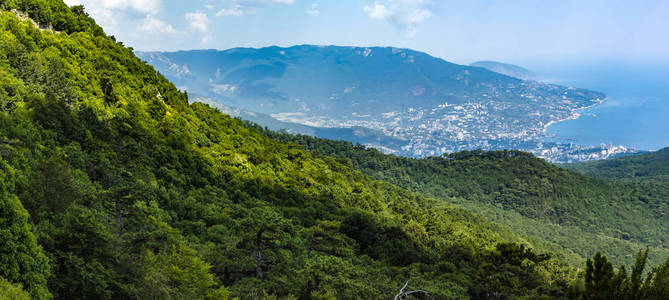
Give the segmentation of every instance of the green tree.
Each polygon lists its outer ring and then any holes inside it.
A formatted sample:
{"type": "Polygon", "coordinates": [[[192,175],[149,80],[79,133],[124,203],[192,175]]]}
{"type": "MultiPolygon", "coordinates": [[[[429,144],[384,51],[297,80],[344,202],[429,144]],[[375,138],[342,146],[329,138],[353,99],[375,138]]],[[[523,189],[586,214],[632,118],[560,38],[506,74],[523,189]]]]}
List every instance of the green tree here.
{"type": "Polygon", "coordinates": [[[23,290],[21,284],[13,284],[9,282],[4,278],[0,277],[0,299],[15,300],[31,300],[30,294],[23,290]]]}
{"type": "Polygon", "coordinates": [[[648,274],[648,278],[644,284],[642,298],[652,300],[669,299],[669,257],[665,263],[655,268],[648,274]]]}
{"type": "Polygon", "coordinates": [[[250,250],[255,267],[255,278],[260,279],[264,279],[270,264],[275,262],[278,257],[274,250],[285,246],[289,239],[292,228],[290,221],[283,218],[280,213],[270,207],[264,206],[251,208],[248,212],[248,216],[240,221],[239,227],[242,235],[242,241],[250,250]]]}
{"type": "Polygon", "coordinates": [[[138,284],[137,295],[140,299],[203,299],[207,298],[216,299],[227,299],[227,293],[226,288],[216,288],[216,283],[214,277],[209,271],[211,266],[199,258],[194,250],[180,243],[158,253],[147,251],[144,256],[142,265],[143,271],[143,276],[138,284]]]}
{"type": "Polygon", "coordinates": [[[350,238],[340,232],[341,222],[324,220],[319,220],[315,225],[305,230],[307,243],[306,247],[307,253],[307,257],[311,258],[315,252],[325,253],[331,255],[344,256],[348,256],[352,255],[351,248],[350,246],[353,242],[350,238]]]}
{"type": "Polygon", "coordinates": [[[13,169],[0,159],[0,276],[11,282],[22,284],[32,297],[43,299],[51,297],[46,285],[50,273],[48,261],[31,230],[28,220],[28,213],[23,207],[16,195],[12,194],[14,187],[13,169]]]}
{"type": "Polygon", "coordinates": [[[304,299],[378,299],[385,298],[382,291],[375,289],[373,283],[387,278],[381,273],[374,273],[374,269],[367,266],[362,266],[360,261],[355,262],[337,257],[317,254],[307,260],[303,268],[297,272],[297,276],[305,287],[302,293],[304,299]]]}
{"type": "Polygon", "coordinates": [[[118,254],[114,252],[116,241],[114,236],[111,232],[106,216],[98,211],[77,205],[72,205],[63,214],[59,214],[57,219],[49,230],[45,230],[40,239],[52,256],[55,275],[49,280],[49,286],[57,298],[66,297],[80,299],[110,299],[120,296],[114,292],[120,292],[119,282],[120,276],[115,272],[119,267],[118,254]]]}
{"type": "Polygon", "coordinates": [[[585,278],[585,287],[584,298],[596,300],[612,299],[617,287],[612,286],[612,278],[614,277],[614,273],[612,265],[599,251],[592,259],[588,259],[586,263],[585,278]]]}
{"type": "MultiPolygon", "coordinates": [[[[642,299],[642,285],[644,282],[644,278],[643,278],[645,266],[646,266],[648,257],[648,247],[645,251],[641,251],[637,254],[635,263],[631,269],[631,273],[629,279],[624,282],[622,286],[624,296],[626,299],[635,300],[642,299]]],[[[612,285],[620,290],[620,285],[616,282],[612,285]]]]}

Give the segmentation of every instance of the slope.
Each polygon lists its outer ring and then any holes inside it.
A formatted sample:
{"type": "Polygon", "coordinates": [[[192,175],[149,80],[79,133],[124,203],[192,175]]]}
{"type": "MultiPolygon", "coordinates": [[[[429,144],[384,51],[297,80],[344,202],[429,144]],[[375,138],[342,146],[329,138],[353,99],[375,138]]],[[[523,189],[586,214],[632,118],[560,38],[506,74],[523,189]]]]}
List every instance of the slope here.
{"type": "Polygon", "coordinates": [[[484,68],[488,70],[509,76],[525,80],[537,80],[539,76],[535,73],[529,70],[519,66],[515,65],[509,64],[493,61],[478,61],[469,65],[471,66],[484,68]]]}
{"type": "Polygon", "coordinates": [[[661,181],[668,182],[669,178],[669,148],[665,148],[655,152],[647,153],[619,158],[582,163],[564,164],[560,166],[597,178],[608,180],[633,181],[661,181]]]}
{"type": "Polygon", "coordinates": [[[132,50],[104,34],[79,6],[71,8],[56,0],[0,1],[0,139],[0,234],[20,237],[17,243],[0,242],[0,282],[7,280],[12,288],[25,288],[34,298],[85,299],[151,298],[202,299],[248,298],[383,299],[393,296],[406,281],[413,288],[425,290],[438,299],[535,296],[564,297],[572,273],[553,258],[517,244],[519,236],[464,209],[441,203],[364,175],[334,158],[309,153],[293,145],[275,141],[201,103],[189,104],[185,94],[134,55],[132,50]],[[7,9],[25,10],[38,24],[24,17],[7,9]],[[19,260],[7,260],[5,253],[14,253],[19,260]]]}
{"type": "Polygon", "coordinates": [[[191,102],[201,102],[218,109],[222,112],[231,116],[258,124],[275,131],[281,131],[292,134],[301,134],[319,137],[334,140],[345,140],[370,146],[390,152],[397,152],[393,149],[400,149],[409,142],[405,139],[387,135],[380,131],[364,127],[357,126],[349,127],[317,127],[295,123],[280,121],[268,115],[249,111],[224,105],[211,99],[191,93],[189,96],[191,102]]]}
{"type": "Polygon", "coordinates": [[[526,234],[536,243],[549,243],[543,247],[553,248],[556,253],[564,253],[566,259],[574,264],[580,264],[584,258],[589,257],[600,251],[610,257],[615,264],[631,264],[635,259],[632,254],[648,246],[653,248],[651,259],[652,264],[660,264],[669,252],[668,233],[669,187],[665,185],[648,186],[631,183],[606,182],[581,175],[552,165],[527,153],[516,151],[466,151],[438,157],[414,159],[382,154],[375,150],[345,142],[330,141],[306,136],[294,136],[271,132],[265,132],[269,136],[280,141],[297,143],[309,150],[347,160],[357,169],[370,176],[393,183],[399,186],[469,208],[495,221],[508,226],[517,232],[526,234]]]}

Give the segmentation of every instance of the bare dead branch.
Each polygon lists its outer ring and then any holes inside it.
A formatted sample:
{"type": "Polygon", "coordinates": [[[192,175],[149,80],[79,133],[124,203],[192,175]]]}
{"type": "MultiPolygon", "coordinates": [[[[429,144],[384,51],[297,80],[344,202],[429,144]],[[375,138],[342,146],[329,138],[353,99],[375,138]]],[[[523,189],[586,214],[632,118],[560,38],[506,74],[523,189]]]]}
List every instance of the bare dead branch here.
{"type": "Polygon", "coordinates": [[[409,295],[422,293],[423,294],[429,299],[433,299],[433,298],[429,293],[428,291],[422,290],[418,290],[406,291],[408,287],[410,280],[407,280],[403,287],[399,290],[399,294],[395,295],[394,300],[400,300],[404,299],[409,296],[409,295]]]}

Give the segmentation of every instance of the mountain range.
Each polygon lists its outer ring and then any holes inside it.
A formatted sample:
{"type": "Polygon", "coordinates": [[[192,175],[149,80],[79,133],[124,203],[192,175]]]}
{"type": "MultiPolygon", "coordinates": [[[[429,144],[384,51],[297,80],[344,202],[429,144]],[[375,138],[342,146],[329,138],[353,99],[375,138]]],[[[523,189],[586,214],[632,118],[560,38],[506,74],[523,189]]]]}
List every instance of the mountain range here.
{"type": "Polygon", "coordinates": [[[535,80],[539,79],[539,75],[528,69],[515,65],[509,64],[493,61],[477,61],[469,65],[471,66],[484,68],[494,72],[506,75],[512,77],[519,78],[525,80],[535,80]]]}
{"type": "Polygon", "coordinates": [[[479,67],[454,64],[418,51],[388,47],[348,47],[301,45],[292,47],[238,48],[223,51],[203,50],[171,52],[135,52],[139,57],[151,64],[183,90],[199,95],[218,103],[256,113],[262,113],[280,121],[324,128],[344,128],[357,127],[375,130],[383,135],[379,140],[387,140],[391,137],[405,141],[401,143],[364,143],[391,153],[413,157],[422,157],[463,150],[480,149],[522,149],[554,161],[566,161],[609,157],[630,151],[624,148],[594,149],[545,141],[545,128],[552,123],[578,117],[578,110],[604,102],[607,97],[602,93],[571,87],[565,87],[511,77],[479,67]]]}

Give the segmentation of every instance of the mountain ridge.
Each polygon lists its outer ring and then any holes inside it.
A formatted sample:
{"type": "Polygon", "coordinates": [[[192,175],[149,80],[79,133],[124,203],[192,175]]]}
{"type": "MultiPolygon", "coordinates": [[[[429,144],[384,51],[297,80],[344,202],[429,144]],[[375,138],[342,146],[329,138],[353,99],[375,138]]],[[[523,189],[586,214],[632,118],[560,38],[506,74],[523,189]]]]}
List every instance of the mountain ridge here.
{"type": "MultiPolygon", "coordinates": [[[[190,52],[207,58],[200,60],[192,60],[186,65],[191,69],[205,69],[209,75],[215,74],[217,70],[223,71],[222,67],[235,62],[230,60],[242,58],[246,60],[253,60],[260,59],[260,66],[269,66],[278,61],[281,66],[273,72],[283,72],[282,67],[284,63],[288,64],[295,60],[311,60],[307,55],[319,55],[325,60],[334,60],[334,64],[347,64],[354,61],[365,64],[365,60],[360,58],[369,58],[380,56],[394,59],[393,65],[406,62],[405,66],[419,63],[423,60],[429,60],[430,64],[438,65],[438,67],[432,67],[424,64],[420,67],[426,72],[433,72],[437,70],[450,72],[439,75],[415,76],[427,80],[445,80],[449,82],[463,80],[463,78],[449,78],[450,73],[469,72],[475,72],[480,77],[485,78],[489,77],[493,80],[507,81],[513,84],[521,84],[519,79],[482,69],[452,63],[440,58],[433,57],[426,53],[409,49],[389,47],[322,46],[306,45],[298,45],[289,47],[280,47],[276,46],[257,48],[250,48],[242,47],[223,50],[199,50],[168,52],[137,52],[140,57],[147,57],[151,55],[158,55],[180,57],[189,56],[190,52]],[[224,56],[221,66],[215,64],[217,56],[224,56]]],[[[422,83],[425,88],[437,88],[431,83],[422,83]]],[[[431,95],[429,91],[423,91],[418,97],[431,95]]],[[[241,106],[239,107],[260,112],[264,111],[241,106]]],[[[326,61],[308,63],[312,64],[320,64],[324,65],[326,61]]],[[[373,97],[381,97],[382,93],[377,92],[373,97]]],[[[450,83],[448,84],[453,88],[462,89],[450,83]]],[[[435,104],[440,104],[444,101],[439,99],[435,104]]],[[[334,72],[341,72],[345,70],[334,70],[334,72]]],[[[455,90],[451,90],[447,93],[455,93],[455,90]]],[[[464,73],[463,76],[474,76],[464,73]]],[[[249,76],[249,80],[257,80],[249,76]]],[[[284,112],[281,110],[268,112],[284,112]]],[[[296,61],[295,66],[302,62],[296,61]]],[[[413,69],[407,72],[415,72],[413,69]]],[[[206,95],[212,97],[211,93],[206,95]]],[[[269,73],[279,75],[279,73],[269,73]]],[[[357,76],[352,73],[347,74],[357,76]]],[[[603,98],[603,94],[598,97],[603,98]]]]}
{"type": "Polygon", "coordinates": [[[536,80],[540,77],[532,71],[517,65],[505,63],[494,61],[476,61],[478,62],[471,63],[470,66],[481,67],[489,70],[495,72],[509,76],[525,80],[536,80]]]}
{"type": "Polygon", "coordinates": [[[589,176],[606,180],[641,182],[648,181],[665,181],[669,180],[669,147],[667,147],[656,151],[606,160],[568,164],[562,164],[561,166],[584,174],[589,176]]]}
{"type": "Polygon", "coordinates": [[[351,47],[299,45],[290,47],[236,48],[225,50],[209,50],[166,52],[136,52],[139,57],[153,65],[184,90],[202,95],[224,105],[267,114],[280,121],[319,127],[364,127],[381,131],[385,136],[397,137],[410,141],[405,145],[375,145],[397,154],[413,157],[422,157],[464,150],[482,149],[487,150],[522,149],[555,161],[580,160],[588,150],[595,156],[603,150],[556,142],[545,142],[545,125],[576,117],[579,109],[602,103],[607,97],[602,93],[570,87],[564,87],[510,77],[481,68],[455,64],[419,51],[390,47],[351,47]]]}

